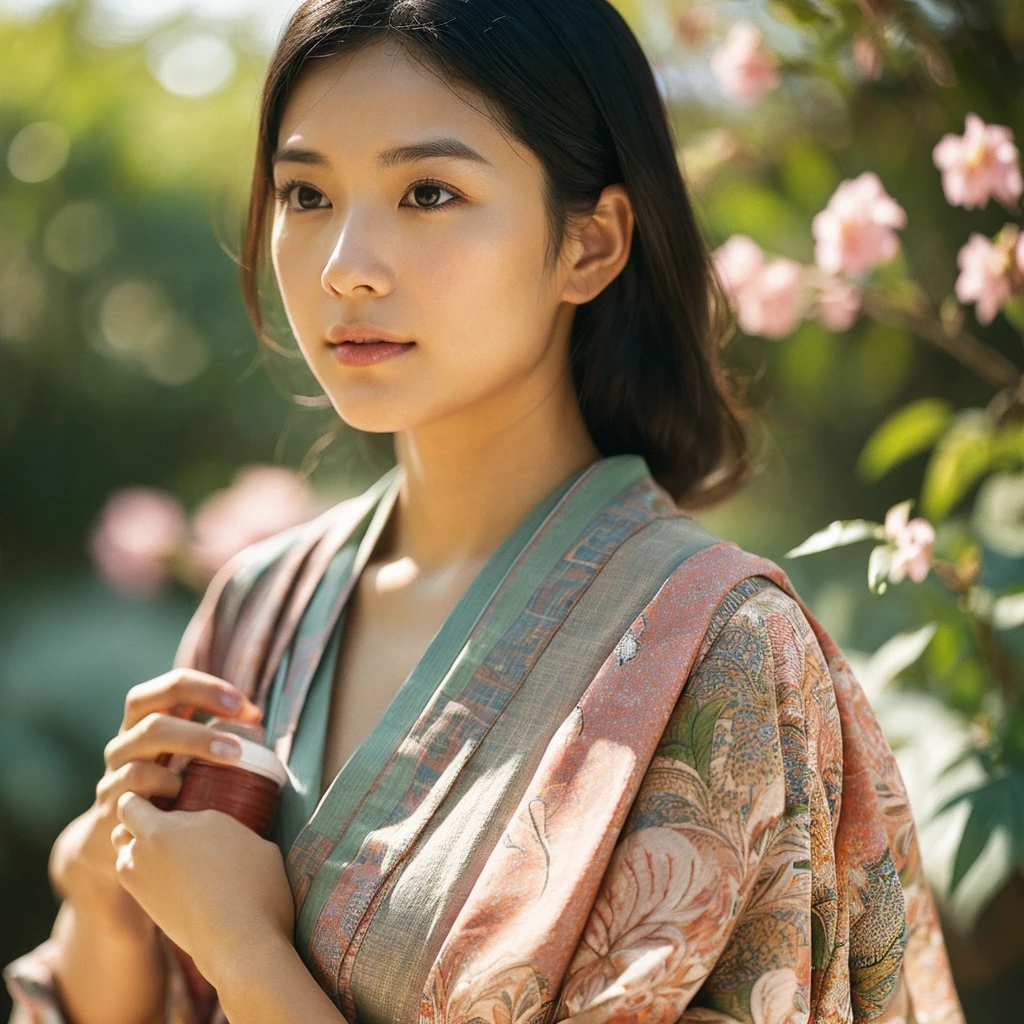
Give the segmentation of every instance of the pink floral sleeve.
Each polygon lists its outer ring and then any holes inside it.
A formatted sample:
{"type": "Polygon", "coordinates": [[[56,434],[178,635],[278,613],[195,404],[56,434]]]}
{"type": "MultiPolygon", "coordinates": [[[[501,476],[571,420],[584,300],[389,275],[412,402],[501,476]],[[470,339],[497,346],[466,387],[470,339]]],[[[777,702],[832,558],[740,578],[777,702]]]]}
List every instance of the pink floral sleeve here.
{"type": "MultiPolygon", "coordinates": [[[[47,939],[34,949],[8,964],[3,971],[4,980],[14,1004],[9,1024],[73,1024],[62,1005],[54,967],[57,950],[53,939],[47,939]]],[[[163,943],[164,956],[167,969],[167,980],[164,1005],[164,1024],[197,1024],[183,974],[169,946],[163,943]]]]}
{"type": "MultiPolygon", "coordinates": [[[[922,884],[911,819],[905,800],[887,804],[888,823],[873,803],[871,815],[852,798],[840,829],[840,805],[844,795],[844,742],[857,734],[879,759],[862,773],[876,791],[903,792],[895,764],[865,701],[856,722],[841,722],[831,669],[847,670],[841,658],[830,667],[800,606],[777,586],[757,577],[742,581],[717,613],[729,617],[711,646],[702,652],[663,735],[623,829],[560,993],[555,1020],[652,1024],[833,1022],[862,1020],[961,1023],[935,918],[908,912],[922,884]],[[931,993],[912,1009],[902,973],[909,941],[943,954],[931,993]],[[880,763],[892,769],[874,774],[880,763]]],[[[847,772],[866,756],[845,751],[847,772]]]]}

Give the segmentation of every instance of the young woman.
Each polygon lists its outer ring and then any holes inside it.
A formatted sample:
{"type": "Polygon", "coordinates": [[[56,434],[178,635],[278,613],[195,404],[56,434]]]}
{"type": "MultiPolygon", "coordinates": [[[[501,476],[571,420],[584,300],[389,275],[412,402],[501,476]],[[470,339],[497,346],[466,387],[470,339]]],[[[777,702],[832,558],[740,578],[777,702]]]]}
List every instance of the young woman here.
{"type": "Polygon", "coordinates": [[[271,61],[263,99],[243,280],[256,325],[265,241],[295,339],[342,420],[358,430],[393,434],[398,465],[363,495],[241,553],[215,578],[181,644],[174,670],[131,689],[94,803],[55,843],[50,873],[63,901],[51,939],[6,969],[18,1020],[108,1024],[228,1020],[233,1024],[654,1022],[962,1021],[899,772],[847,663],[776,565],[717,538],[684,512],[730,494],[747,476],[745,437],[717,361],[714,278],[677,169],[669,127],[647,60],[624,21],[602,0],[310,0],[292,18],[271,61]],[[183,716],[185,706],[260,721],[291,772],[270,842],[220,813],[161,811],[147,798],[176,795],[180,779],[158,754],[231,760],[231,737],[183,716]],[[167,940],[187,951],[212,988],[186,984],[167,940]]]}

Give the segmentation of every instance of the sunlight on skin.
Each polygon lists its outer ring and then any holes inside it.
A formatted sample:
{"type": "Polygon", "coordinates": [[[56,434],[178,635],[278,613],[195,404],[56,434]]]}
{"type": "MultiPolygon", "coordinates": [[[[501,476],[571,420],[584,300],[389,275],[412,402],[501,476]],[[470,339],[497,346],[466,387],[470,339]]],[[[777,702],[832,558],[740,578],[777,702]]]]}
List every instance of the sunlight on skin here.
{"type": "Polygon", "coordinates": [[[576,307],[597,295],[620,271],[628,257],[633,224],[632,206],[622,184],[607,185],[590,217],[580,218],[555,263],[546,263],[547,225],[542,164],[530,150],[498,129],[487,115],[480,95],[443,81],[390,40],[307,64],[290,93],[278,135],[271,256],[289,323],[305,359],[343,421],[360,430],[392,433],[406,476],[395,514],[392,554],[412,556],[421,571],[448,569],[487,556],[553,486],[600,456],[584,425],[569,369],[568,342],[576,307]],[[343,365],[326,341],[331,327],[365,320],[415,345],[394,358],[368,366],[343,365]],[[407,149],[432,145],[431,155],[407,149]]]}
{"type": "Polygon", "coordinates": [[[402,588],[418,578],[420,571],[415,561],[408,557],[402,557],[382,566],[375,576],[375,589],[379,592],[385,592],[402,588]]]}

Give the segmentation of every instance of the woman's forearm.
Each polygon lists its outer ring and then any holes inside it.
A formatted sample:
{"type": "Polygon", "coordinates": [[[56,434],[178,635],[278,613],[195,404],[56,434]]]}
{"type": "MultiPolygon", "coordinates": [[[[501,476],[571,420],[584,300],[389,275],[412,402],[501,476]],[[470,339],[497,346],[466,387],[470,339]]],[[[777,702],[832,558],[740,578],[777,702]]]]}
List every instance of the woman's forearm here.
{"type": "Polygon", "coordinates": [[[220,1005],[231,1024],[346,1024],[346,1020],[309,972],[292,943],[282,936],[273,935],[247,946],[243,954],[233,956],[224,962],[213,981],[217,990],[220,1005]]]}
{"type": "Polygon", "coordinates": [[[162,1021],[166,967],[155,927],[139,910],[133,913],[98,900],[66,898],[58,912],[52,935],[56,950],[53,969],[63,1007],[71,1024],[155,1024],[162,1021]]]}

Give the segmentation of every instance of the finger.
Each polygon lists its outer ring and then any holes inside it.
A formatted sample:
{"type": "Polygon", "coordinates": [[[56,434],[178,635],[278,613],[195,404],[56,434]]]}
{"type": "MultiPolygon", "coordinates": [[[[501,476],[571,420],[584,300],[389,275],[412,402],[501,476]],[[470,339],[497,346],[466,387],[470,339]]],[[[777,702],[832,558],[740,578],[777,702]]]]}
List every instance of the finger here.
{"type": "Polygon", "coordinates": [[[116,805],[116,811],[118,819],[134,837],[147,835],[159,827],[164,812],[158,809],[146,799],[130,791],[125,791],[118,799],[116,805]]]}
{"type": "Polygon", "coordinates": [[[131,760],[112,771],[107,771],[98,782],[96,788],[96,798],[98,803],[111,804],[124,792],[130,790],[146,797],[161,796],[174,799],[178,794],[183,780],[177,772],[148,760],[131,760]]]}
{"type": "Polygon", "coordinates": [[[122,731],[129,729],[149,714],[156,712],[168,712],[176,708],[180,714],[187,708],[201,709],[215,715],[241,718],[247,721],[258,721],[263,712],[229,682],[216,676],[190,669],[175,669],[155,678],[133,686],[126,696],[122,731]]]}
{"type": "Polygon", "coordinates": [[[153,712],[126,732],[120,733],[108,742],[104,750],[104,758],[108,771],[113,771],[132,760],[152,760],[162,754],[183,754],[227,764],[233,763],[242,752],[237,737],[210,726],[153,712]]]}
{"type": "Polygon", "coordinates": [[[115,851],[119,852],[123,847],[132,841],[134,837],[130,831],[126,826],[119,822],[113,829],[110,837],[112,845],[115,851]]]}
{"type": "MultiPolygon", "coordinates": [[[[134,840],[129,831],[127,841],[122,842],[116,847],[115,870],[123,887],[130,892],[130,887],[131,872],[134,867],[134,840]]],[[[112,832],[112,843],[114,833],[112,832]]]]}

